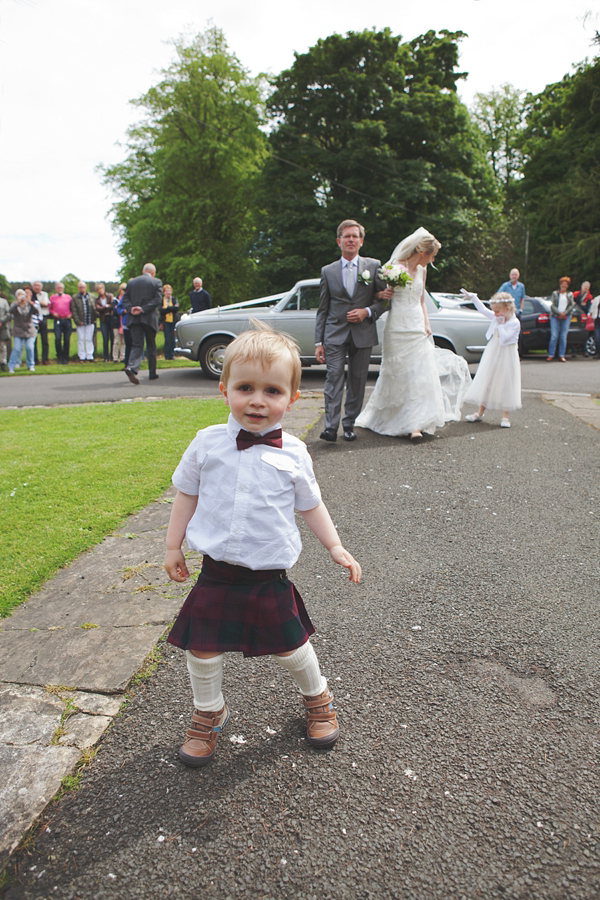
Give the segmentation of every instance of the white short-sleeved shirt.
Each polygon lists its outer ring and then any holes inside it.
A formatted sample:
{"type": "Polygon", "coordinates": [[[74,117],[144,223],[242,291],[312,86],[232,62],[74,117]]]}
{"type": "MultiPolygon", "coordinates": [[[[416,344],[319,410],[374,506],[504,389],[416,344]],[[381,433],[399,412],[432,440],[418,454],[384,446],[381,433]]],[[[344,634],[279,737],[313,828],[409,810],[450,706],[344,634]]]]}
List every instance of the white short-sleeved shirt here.
{"type": "Polygon", "coordinates": [[[172,482],[179,491],[191,495],[198,495],[198,504],[186,532],[188,546],[217,560],[254,569],[286,569],[295,564],[301,551],[301,541],[293,510],[311,510],[320,504],[321,494],[314,475],[311,458],[304,443],[290,434],[283,432],[283,445],[281,449],[259,444],[242,451],[237,450],[236,439],[241,427],[230,414],[227,424],[211,426],[200,431],[185,452],[173,475],[172,482]]]}

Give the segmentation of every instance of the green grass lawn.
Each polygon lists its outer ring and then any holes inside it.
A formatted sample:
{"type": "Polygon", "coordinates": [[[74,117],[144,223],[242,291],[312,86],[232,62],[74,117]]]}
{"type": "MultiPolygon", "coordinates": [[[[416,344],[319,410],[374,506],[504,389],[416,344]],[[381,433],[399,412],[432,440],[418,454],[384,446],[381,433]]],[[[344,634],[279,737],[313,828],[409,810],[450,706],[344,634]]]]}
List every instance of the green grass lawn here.
{"type": "Polygon", "coordinates": [[[2,500],[2,565],[0,569],[0,616],[5,616],[59,570],[120,526],[124,519],[158,497],[169,486],[171,475],[187,445],[201,427],[227,420],[228,409],[220,398],[208,399],[188,399],[0,411],[0,496],[2,500]]]}

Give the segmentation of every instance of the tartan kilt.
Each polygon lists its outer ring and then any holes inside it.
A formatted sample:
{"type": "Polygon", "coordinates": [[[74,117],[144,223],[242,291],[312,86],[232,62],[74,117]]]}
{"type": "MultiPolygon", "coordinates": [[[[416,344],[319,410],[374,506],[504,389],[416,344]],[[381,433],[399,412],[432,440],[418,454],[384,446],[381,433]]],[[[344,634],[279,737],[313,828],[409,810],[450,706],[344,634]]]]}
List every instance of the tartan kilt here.
{"type": "Polygon", "coordinates": [[[168,642],[182,649],[217,653],[241,651],[247,657],[276,654],[294,650],[305,643],[315,630],[299,593],[284,570],[255,570],[214,560],[205,554],[200,576],[184,603],[169,635],[168,642]]]}

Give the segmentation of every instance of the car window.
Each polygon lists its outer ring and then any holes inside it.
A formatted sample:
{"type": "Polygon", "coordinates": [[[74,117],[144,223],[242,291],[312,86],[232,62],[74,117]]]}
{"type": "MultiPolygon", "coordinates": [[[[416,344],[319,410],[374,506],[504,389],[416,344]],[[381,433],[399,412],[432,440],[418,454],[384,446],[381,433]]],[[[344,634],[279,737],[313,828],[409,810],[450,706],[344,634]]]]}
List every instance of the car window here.
{"type": "Polygon", "coordinates": [[[318,308],[320,299],[320,285],[312,285],[308,286],[302,286],[300,289],[300,299],[299,308],[302,310],[310,310],[318,308]]]}
{"type": "Polygon", "coordinates": [[[297,290],[292,295],[287,303],[281,312],[290,311],[296,311],[298,307],[298,297],[299,295],[297,290]]]}
{"type": "Polygon", "coordinates": [[[523,301],[523,308],[522,310],[523,314],[531,314],[535,312],[534,303],[526,297],[523,301]]]}

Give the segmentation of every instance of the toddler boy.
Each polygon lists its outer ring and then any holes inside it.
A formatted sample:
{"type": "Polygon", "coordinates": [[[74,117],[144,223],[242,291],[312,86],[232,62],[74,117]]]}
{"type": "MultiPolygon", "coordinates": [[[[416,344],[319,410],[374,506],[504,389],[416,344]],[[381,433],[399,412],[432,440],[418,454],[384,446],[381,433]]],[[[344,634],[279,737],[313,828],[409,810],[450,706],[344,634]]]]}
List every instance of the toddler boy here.
{"type": "Polygon", "coordinates": [[[297,561],[302,545],[293,513],[296,508],[336,563],[348,568],[350,581],[359,583],[362,568],[343,546],[322,499],[305,444],[281,429],[281,420],[299,396],[301,364],[297,346],[291,338],[255,323],[259,330],[243,332],[227,347],[220,389],[231,411],[227,424],[211,426],[199,432],[186,451],[172,478],[177,491],[167,533],[165,567],[170,579],[181,582],[190,576],[181,547],[185,536],[189,547],[203,554],[203,567],[197,583],[187,598],[167,640],[186,651],[195,707],[187,737],[178,754],[185,764],[196,767],[206,764],[214,754],[218,735],[230,717],[221,690],[224,652],[242,651],[245,656],[271,655],[290,673],[301,692],[307,717],[307,740],[313,747],[330,748],[340,736],[332,697],[308,637],[315,631],[297,590],[284,571],[297,561]]]}

